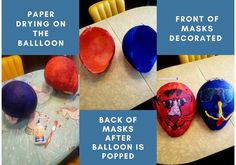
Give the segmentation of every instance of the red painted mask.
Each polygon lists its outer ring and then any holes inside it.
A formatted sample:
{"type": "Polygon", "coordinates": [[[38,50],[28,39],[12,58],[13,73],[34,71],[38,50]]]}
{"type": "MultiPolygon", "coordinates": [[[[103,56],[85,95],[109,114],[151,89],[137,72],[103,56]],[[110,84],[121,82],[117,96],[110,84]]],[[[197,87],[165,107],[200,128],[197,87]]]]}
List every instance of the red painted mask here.
{"type": "Polygon", "coordinates": [[[176,82],[172,82],[164,85],[157,91],[157,94],[153,103],[155,108],[157,111],[157,116],[159,123],[162,127],[168,134],[169,135],[173,137],[181,136],[188,128],[189,127],[194,116],[196,111],[196,103],[195,98],[191,90],[185,85],[181,83],[176,82]]]}
{"type": "Polygon", "coordinates": [[[111,62],[112,59],[115,52],[115,44],[113,39],[109,32],[104,29],[97,27],[89,27],[84,30],[80,36],[80,54],[79,56],[81,60],[86,69],[92,73],[96,74],[104,72],[108,67],[111,62]]]}

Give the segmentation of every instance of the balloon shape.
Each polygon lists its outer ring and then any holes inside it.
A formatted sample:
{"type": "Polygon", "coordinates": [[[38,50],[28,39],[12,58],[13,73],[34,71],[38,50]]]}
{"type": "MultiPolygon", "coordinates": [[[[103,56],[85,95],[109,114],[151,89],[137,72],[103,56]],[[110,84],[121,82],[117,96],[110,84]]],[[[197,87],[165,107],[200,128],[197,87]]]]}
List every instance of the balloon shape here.
{"type": "Polygon", "coordinates": [[[37,96],[35,92],[31,86],[26,83],[22,81],[12,81],[3,86],[2,91],[2,108],[5,113],[10,116],[16,118],[28,118],[35,110],[37,106],[37,96]]]}
{"type": "Polygon", "coordinates": [[[224,127],[231,117],[234,110],[234,90],[232,86],[229,83],[222,79],[215,79],[213,80],[207,81],[199,90],[197,96],[197,102],[198,110],[201,116],[207,125],[211,130],[218,130],[224,127]]]}
{"type": "Polygon", "coordinates": [[[191,90],[185,85],[181,83],[176,82],[172,82],[164,85],[157,91],[157,94],[153,102],[154,107],[157,111],[157,118],[159,123],[169,136],[176,137],[183,135],[187,130],[188,129],[195,114],[196,110],[196,103],[195,98],[191,90]]]}
{"type": "Polygon", "coordinates": [[[83,64],[90,72],[95,74],[104,72],[108,67],[111,62],[112,59],[115,51],[115,44],[113,39],[109,32],[104,29],[97,27],[90,27],[86,29],[85,29],[80,36],[80,54],[79,56],[83,64]]]}
{"type": "Polygon", "coordinates": [[[150,27],[145,25],[139,25],[141,26],[136,26],[130,29],[125,35],[123,39],[122,47],[123,49],[124,55],[130,64],[138,71],[144,73],[148,72],[151,70],[157,59],[157,35],[155,31],[150,27]]]}
{"type": "Polygon", "coordinates": [[[46,66],[44,71],[44,75],[46,82],[56,90],[60,91],[65,93],[74,94],[77,92],[78,88],[78,75],[77,68],[73,60],[67,57],[61,56],[56,56],[58,57],[53,57],[53,58],[49,60],[46,66]]]}

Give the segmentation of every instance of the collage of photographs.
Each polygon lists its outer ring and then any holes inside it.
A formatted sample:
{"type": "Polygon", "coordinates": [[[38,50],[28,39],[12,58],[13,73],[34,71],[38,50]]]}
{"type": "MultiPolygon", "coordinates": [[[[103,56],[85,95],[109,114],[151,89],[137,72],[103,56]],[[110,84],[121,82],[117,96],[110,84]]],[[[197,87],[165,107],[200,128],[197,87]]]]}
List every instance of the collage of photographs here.
{"type": "MultiPolygon", "coordinates": [[[[188,54],[174,55],[157,55],[158,46],[157,39],[157,5],[155,0],[80,0],[79,54],[73,55],[16,55],[2,54],[2,165],[80,165],[80,110],[153,110],[157,112],[157,131],[156,164],[205,164],[234,165],[234,55],[222,55],[216,54],[192,55],[188,54]]],[[[91,158],[87,154],[87,159],[91,158]]]]}

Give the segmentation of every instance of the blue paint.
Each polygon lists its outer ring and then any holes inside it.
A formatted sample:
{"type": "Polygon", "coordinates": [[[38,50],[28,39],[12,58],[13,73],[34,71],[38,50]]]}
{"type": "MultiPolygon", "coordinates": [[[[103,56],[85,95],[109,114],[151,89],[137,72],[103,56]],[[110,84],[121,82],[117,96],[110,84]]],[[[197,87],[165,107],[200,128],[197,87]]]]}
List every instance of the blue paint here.
{"type": "Polygon", "coordinates": [[[234,110],[234,90],[232,86],[229,83],[222,79],[214,79],[216,80],[211,80],[202,85],[202,86],[198,92],[197,97],[197,102],[198,110],[201,116],[207,125],[211,130],[218,130],[224,127],[228,121],[229,120],[224,120],[218,127],[217,124],[217,120],[210,118],[206,115],[205,110],[207,110],[207,113],[212,116],[216,118],[220,117],[219,116],[218,109],[218,102],[221,101],[222,103],[222,107],[223,115],[225,118],[231,114],[234,110]]]}
{"type": "Polygon", "coordinates": [[[136,26],[130,29],[126,34],[123,39],[122,46],[124,55],[130,64],[138,71],[144,73],[146,73],[150,71],[155,63],[157,59],[157,52],[156,54],[157,48],[157,35],[156,33],[151,27],[143,25],[139,25],[141,26],[136,26]]]}
{"type": "Polygon", "coordinates": [[[26,83],[22,81],[12,81],[3,86],[2,91],[2,108],[4,112],[10,116],[18,118],[27,118],[35,111],[37,104],[37,96],[35,92],[31,86],[26,83]]]}

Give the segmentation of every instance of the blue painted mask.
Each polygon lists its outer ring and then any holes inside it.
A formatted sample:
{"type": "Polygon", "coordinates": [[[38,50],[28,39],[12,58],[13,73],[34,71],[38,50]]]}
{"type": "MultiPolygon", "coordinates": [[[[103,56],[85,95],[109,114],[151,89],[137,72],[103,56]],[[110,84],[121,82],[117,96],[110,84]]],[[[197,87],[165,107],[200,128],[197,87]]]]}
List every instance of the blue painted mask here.
{"type": "Polygon", "coordinates": [[[198,110],[201,116],[209,128],[213,130],[218,130],[224,127],[232,115],[232,114],[234,110],[234,90],[232,86],[229,83],[222,79],[214,79],[216,80],[211,80],[202,85],[202,86],[198,92],[197,97],[197,102],[198,110]]]}
{"type": "Polygon", "coordinates": [[[151,27],[143,25],[139,25],[141,26],[136,26],[130,29],[126,34],[123,39],[122,46],[124,55],[130,64],[138,71],[144,73],[148,72],[151,70],[157,59],[157,52],[156,54],[157,48],[157,35],[156,33],[151,27]]]}

